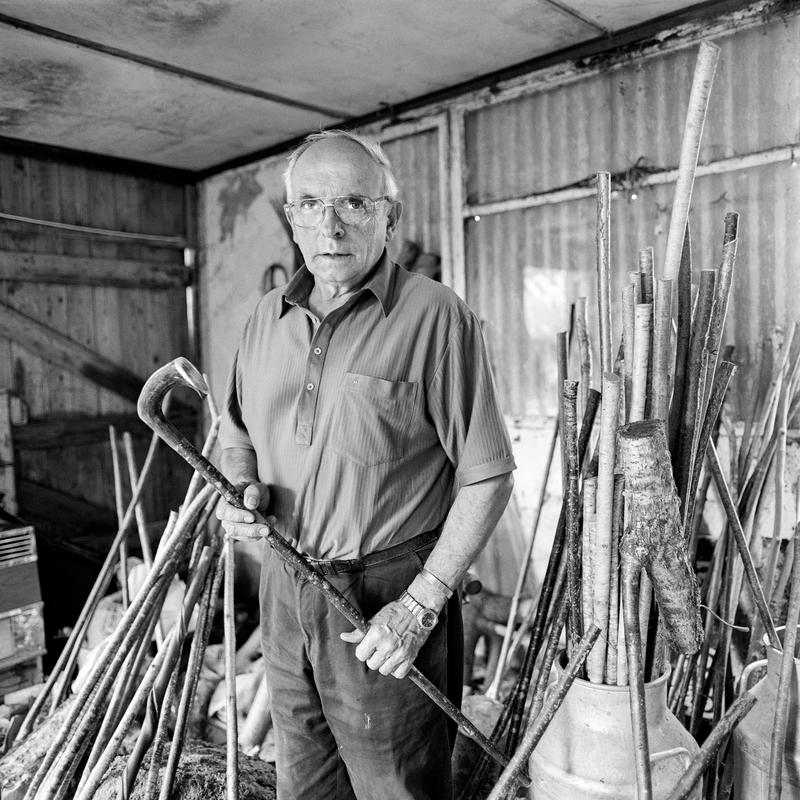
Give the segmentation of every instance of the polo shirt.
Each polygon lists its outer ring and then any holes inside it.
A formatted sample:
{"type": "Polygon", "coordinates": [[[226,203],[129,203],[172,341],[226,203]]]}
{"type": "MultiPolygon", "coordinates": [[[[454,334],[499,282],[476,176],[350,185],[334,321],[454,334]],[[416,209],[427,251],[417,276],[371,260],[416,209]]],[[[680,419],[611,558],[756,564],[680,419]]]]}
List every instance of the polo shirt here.
{"type": "Polygon", "coordinates": [[[303,552],[315,559],[352,559],[402,542],[443,523],[457,489],[516,469],[509,437],[498,402],[478,318],[448,287],[395,265],[385,253],[353,297],[319,321],[306,306],[315,279],[304,265],[288,284],[266,293],[247,322],[232,366],[222,413],[220,443],[223,448],[250,448],[256,453],[259,479],[271,487],[269,514],[275,515],[277,529],[303,552]]]}

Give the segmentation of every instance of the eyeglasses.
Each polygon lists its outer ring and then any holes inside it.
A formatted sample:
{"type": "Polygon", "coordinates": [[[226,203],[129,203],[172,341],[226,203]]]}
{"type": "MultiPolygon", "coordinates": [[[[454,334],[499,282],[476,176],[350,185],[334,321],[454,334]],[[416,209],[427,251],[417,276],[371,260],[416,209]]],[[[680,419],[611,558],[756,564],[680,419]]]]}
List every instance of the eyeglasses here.
{"type": "Polygon", "coordinates": [[[348,195],[328,198],[303,198],[286,203],[283,208],[290,215],[292,220],[298,227],[311,228],[316,227],[323,222],[326,207],[332,207],[342,223],[350,225],[362,224],[372,218],[378,204],[384,200],[392,201],[389,196],[381,196],[375,199],[358,195],[348,195]]]}

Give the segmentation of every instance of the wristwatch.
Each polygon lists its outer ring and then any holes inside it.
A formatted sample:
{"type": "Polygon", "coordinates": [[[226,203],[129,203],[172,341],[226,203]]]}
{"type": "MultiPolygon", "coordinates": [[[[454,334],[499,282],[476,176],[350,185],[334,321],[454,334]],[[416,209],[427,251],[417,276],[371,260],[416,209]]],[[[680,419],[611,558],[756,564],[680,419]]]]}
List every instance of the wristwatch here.
{"type": "Polygon", "coordinates": [[[400,603],[410,611],[424,630],[432,630],[435,626],[438,620],[438,615],[432,610],[427,608],[414,599],[407,591],[404,591],[398,599],[400,603]]]}

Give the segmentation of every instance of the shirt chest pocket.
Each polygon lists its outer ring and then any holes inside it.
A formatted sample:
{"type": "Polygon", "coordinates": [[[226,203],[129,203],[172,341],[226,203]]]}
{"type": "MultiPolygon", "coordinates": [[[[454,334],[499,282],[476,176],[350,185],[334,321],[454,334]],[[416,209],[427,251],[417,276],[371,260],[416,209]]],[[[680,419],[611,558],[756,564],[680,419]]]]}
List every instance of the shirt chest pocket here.
{"type": "Polygon", "coordinates": [[[346,373],[341,386],[334,419],[335,432],[333,438],[335,452],[362,466],[372,466],[397,460],[407,453],[410,442],[415,411],[418,384],[414,382],[391,381],[355,373],[346,373]]]}

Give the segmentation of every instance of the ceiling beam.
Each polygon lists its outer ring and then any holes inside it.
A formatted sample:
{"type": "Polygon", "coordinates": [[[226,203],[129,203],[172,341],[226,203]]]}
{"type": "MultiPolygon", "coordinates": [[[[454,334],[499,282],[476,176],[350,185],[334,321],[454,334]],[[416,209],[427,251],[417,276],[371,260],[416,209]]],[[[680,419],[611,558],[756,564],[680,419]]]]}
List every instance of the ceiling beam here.
{"type": "Polygon", "coordinates": [[[600,34],[605,36],[612,35],[612,31],[599,24],[585,15],[577,11],[566,3],[559,0],[542,0],[547,4],[565,14],[573,18],[592,28],[600,34]]]}
{"type": "Polygon", "coordinates": [[[9,26],[95,52],[133,63],[216,87],[225,90],[312,112],[336,119],[348,118],[348,112],[282,96],[194,71],[118,48],[69,34],[4,14],[0,14],[0,24],[9,26]]]}

